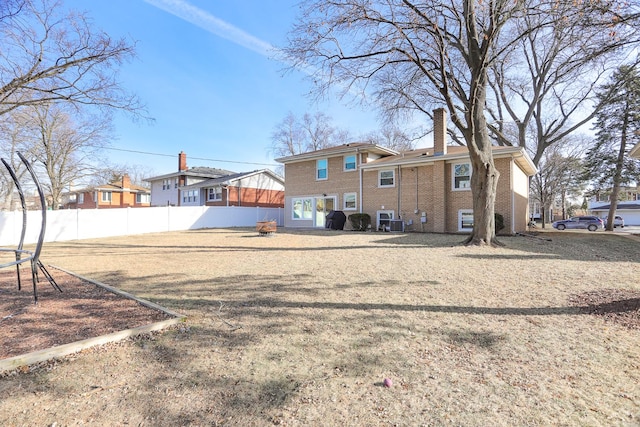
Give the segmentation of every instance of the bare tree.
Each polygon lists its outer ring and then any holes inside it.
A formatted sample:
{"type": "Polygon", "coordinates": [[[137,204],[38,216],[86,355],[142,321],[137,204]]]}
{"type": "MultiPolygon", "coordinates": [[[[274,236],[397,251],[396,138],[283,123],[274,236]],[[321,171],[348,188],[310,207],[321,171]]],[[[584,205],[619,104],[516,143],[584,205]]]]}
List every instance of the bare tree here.
{"type": "Polygon", "coordinates": [[[82,121],[78,120],[78,113],[74,114],[75,119],[59,105],[40,105],[32,107],[33,115],[29,124],[32,141],[32,152],[37,164],[40,164],[47,179],[42,180],[42,184],[50,199],[52,209],[57,209],[60,203],[62,193],[72,185],[80,183],[95,172],[95,164],[99,162],[99,155],[107,140],[105,135],[109,135],[110,121],[94,117],[82,121]]]}
{"type": "Polygon", "coordinates": [[[566,215],[567,197],[580,195],[587,184],[581,177],[583,171],[582,169],[581,154],[586,143],[583,139],[571,138],[549,147],[543,154],[539,162],[537,174],[530,179],[531,199],[538,202],[541,207],[541,215],[542,227],[545,228],[546,224],[551,218],[546,218],[546,213],[557,203],[561,206],[563,219],[566,215]]]}
{"type": "Polygon", "coordinates": [[[305,113],[300,120],[290,111],[285,118],[276,127],[271,136],[271,152],[276,156],[283,157],[321,149],[342,144],[349,142],[350,136],[349,132],[335,127],[331,124],[332,119],[324,113],[318,112],[313,114],[305,113]]]}
{"type": "Polygon", "coordinates": [[[466,243],[477,245],[493,245],[498,243],[495,238],[494,207],[499,173],[494,164],[485,111],[487,102],[488,68],[502,57],[505,48],[501,38],[505,26],[527,13],[524,0],[502,0],[483,2],[471,0],[425,0],[418,2],[407,0],[376,2],[364,0],[342,0],[338,1],[304,1],[300,23],[293,28],[289,45],[285,50],[296,66],[317,71],[314,76],[320,92],[336,86],[344,88],[343,95],[365,92],[369,86],[376,88],[377,100],[389,114],[411,109],[427,114],[435,107],[446,105],[454,125],[468,147],[473,169],[471,183],[473,195],[474,229],[466,243]]]}
{"type": "Polygon", "coordinates": [[[138,115],[144,111],[136,97],[125,92],[117,81],[116,67],[134,56],[134,46],[123,40],[113,40],[106,34],[95,29],[88,17],[80,13],[62,14],[61,2],[54,0],[16,0],[1,4],[5,5],[0,10],[0,37],[2,48],[0,52],[0,116],[20,107],[56,102],[72,103],[78,106],[87,105],[122,109],[138,115]]]}
{"type": "Polygon", "coordinates": [[[560,142],[593,119],[605,100],[616,93],[612,89],[601,101],[596,98],[596,90],[624,57],[637,47],[640,35],[638,19],[638,5],[621,1],[611,1],[539,3],[537,13],[526,13],[506,34],[518,41],[507,46],[500,61],[493,61],[489,81],[493,96],[488,109],[492,119],[489,127],[499,143],[505,145],[518,145],[526,148],[535,147],[532,157],[537,166],[542,160],[544,151],[553,144],[560,142]],[[518,132],[514,137],[513,128],[518,132]]]}
{"type": "MultiPolygon", "coordinates": [[[[553,0],[498,0],[481,2],[470,0],[391,0],[387,1],[347,0],[321,1],[304,1],[300,23],[293,28],[289,45],[285,50],[295,64],[312,74],[319,93],[326,93],[329,88],[339,87],[343,96],[362,96],[373,87],[375,100],[387,114],[392,116],[413,111],[431,116],[432,109],[446,105],[454,127],[448,131],[454,141],[468,146],[473,170],[471,184],[474,200],[474,230],[466,243],[479,245],[495,244],[494,209],[496,187],[499,175],[493,162],[488,126],[502,143],[513,143],[500,133],[500,123],[505,123],[510,107],[514,113],[531,101],[520,98],[515,90],[503,95],[499,88],[508,81],[498,71],[511,67],[514,75],[538,82],[543,80],[549,97],[561,99],[571,96],[575,102],[561,106],[561,119],[580,109],[583,94],[570,92],[571,76],[559,82],[540,74],[542,68],[526,66],[526,60],[537,61],[537,56],[523,57],[517,55],[518,49],[528,45],[532,51],[545,45],[542,39],[570,31],[576,46],[587,45],[579,31],[592,25],[608,33],[632,29],[637,15],[624,0],[561,2],[553,0]],[[566,24],[573,20],[580,22],[575,28],[566,24]],[[494,78],[489,70],[498,70],[494,78]],[[490,121],[484,116],[492,113],[490,121]],[[490,87],[498,88],[488,93],[490,87]]],[[[540,114],[542,107],[535,97],[525,124],[517,123],[519,139],[526,134],[530,120],[538,120],[539,131],[555,125],[540,114]]],[[[573,70],[583,57],[594,59],[598,51],[577,48],[561,52],[558,58],[567,58],[567,67],[573,70]]],[[[555,141],[566,135],[567,119],[555,141]]],[[[627,43],[619,41],[610,46],[612,50],[627,43]]],[[[545,70],[552,76],[557,69],[545,70]]],[[[603,38],[593,39],[598,44],[603,38]]]]}
{"type": "Polygon", "coordinates": [[[414,149],[415,145],[415,141],[399,128],[396,126],[386,126],[378,131],[369,134],[365,138],[379,145],[398,151],[405,151],[414,149]]]}
{"type": "MultiPolygon", "coordinates": [[[[1,157],[7,161],[19,180],[28,172],[23,164],[19,159],[15,152],[21,151],[29,159],[33,158],[31,146],[29,143],[28,124],[30,117],[22,112],[16,111],[6,114],[0,121],[0,149],[1,157]]],[[[2,166],[0,170],[0,209],[7,210],[14,208],[15,185],[7,170],[2,166]]]]}
{"type": "Polygon", "coordinates": [[[156,175],[151,166],[136,164],[106,164],[103,166],[98,168],[92,175],[88,183],[90,185],[95,185],[95,186],[120,180],[125,174],[129,176],[132,184],[147,188],[150,188],[150,183],[144,179],[156,175]]]}
{"type": "Polygon", "coordinates": [[[272,133],[271,138],[271,151],[274,156],[278,157],[282,157],[294,155],[304,152],[306,148],[305,146],[304,135],[296,117],[292,112],[289,112],[285,118],[278,124],[272,133]]]}

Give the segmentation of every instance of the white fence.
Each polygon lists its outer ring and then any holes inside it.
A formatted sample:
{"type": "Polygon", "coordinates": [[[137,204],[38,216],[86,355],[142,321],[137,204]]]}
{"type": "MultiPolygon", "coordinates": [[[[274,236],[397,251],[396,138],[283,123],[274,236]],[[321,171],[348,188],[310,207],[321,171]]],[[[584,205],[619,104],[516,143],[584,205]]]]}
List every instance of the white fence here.
{"type": "MultiPolygon", "coordinates": [[[[46,211],[46,225],[45,242],[63,241],[114,236],[208,228],[255,227],[257,221],[275,220],[279,226],[284,226],[284,208],[228,207],[177,207],[165,206],[167,207],[70,210],[46,211]]],[[[19,243],[23,222],[23,211],[0,212],[0,247],[15,247],[19,243]]],[[[42,221],[41,211],[27,211],[25,244],[37,243],[42,221]]]]}

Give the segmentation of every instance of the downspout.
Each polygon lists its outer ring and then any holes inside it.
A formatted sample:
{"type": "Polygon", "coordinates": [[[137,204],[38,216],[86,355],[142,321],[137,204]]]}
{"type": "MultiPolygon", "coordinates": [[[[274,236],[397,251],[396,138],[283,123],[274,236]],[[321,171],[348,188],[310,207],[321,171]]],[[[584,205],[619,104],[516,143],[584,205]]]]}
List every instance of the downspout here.
{"type": "Polygon", "coordinates": [[[227,195],[226,200],[226,206],[229,207],[229,194],[230,196],[229,189],[229,185],[228,185],[225,187],[227,195]]]}
{"type": "MultiPolygon", "coordinates": [[[[515,159],[512,159],[511,164],[511,180],[510,178],[511,194],[511,234],[515,234],[515,196],[514,185],[515,187],[514,179],[515,159]]],[[[528,196],[527,199],[528,201],[528,196]]]]}
{"type": "Polygon", "coordinates": [[[363,172],[361,168],[361,158],[360,151],[361,150],[357,149],[357,157],[359,165],[358,167],[359,173],[359,213],[363,213],[363,172]]]}
{"type": "Polygon", "coordinates": [[[396,219],[402,219],[401,216],[401,168],[399,164],[397,167],[398,184],[397,195],[397,202],[398,218],[396,219]]]}

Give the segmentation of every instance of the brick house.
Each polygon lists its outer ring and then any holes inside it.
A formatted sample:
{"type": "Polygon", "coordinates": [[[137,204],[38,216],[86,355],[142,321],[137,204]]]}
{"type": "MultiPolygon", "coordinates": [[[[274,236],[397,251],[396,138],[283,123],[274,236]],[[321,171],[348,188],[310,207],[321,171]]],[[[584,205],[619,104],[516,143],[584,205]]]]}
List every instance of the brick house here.
{"type": "Polygon", "coordinates": [[[130,178],[126,173],[120,180],[107,184],[69,192],[66,196],[67,200],[63,206],[66,209],[102,209],[106,208],[143,207],[150,207],[150,190],[144,187],[131,184],[130,178]]]}
{"type": "MultiPolygon", "coordinates": [[[[473,227],[472,195],[470,185],[471,165],[467,146],[446,146],[446,114],[443,109],[435,110],[434,148],[418,149],[400,153],[371,143],[354,143],[276,159],[284,165],[287,184],[285,190],[285,227],[324,227],[327,214],[332,210],[341,210],[348,216],[353,213],[368,213],[372,218],[372,227],[388,226],[392,229],[427,232],[470,232],[473,227]]],[[[530,158],[522,148],[494,146],[493,153],[495,164],[500,173],[496,198],[495,212],[504,216],[505,228],[502,233],[513,233],[526,229],[529,216],[529,179],[537,170],[530,158]]]]}
{"type": "Polygon", "coordinates": [[[180,152],[178,158],[178,171],[146,179],[151,185],[151,206],[211,206],[284,207],[284,180],[278,175],[267,169],[238,173],[222,169],[203,167],[188,168],[186,153],[180,152]]]}

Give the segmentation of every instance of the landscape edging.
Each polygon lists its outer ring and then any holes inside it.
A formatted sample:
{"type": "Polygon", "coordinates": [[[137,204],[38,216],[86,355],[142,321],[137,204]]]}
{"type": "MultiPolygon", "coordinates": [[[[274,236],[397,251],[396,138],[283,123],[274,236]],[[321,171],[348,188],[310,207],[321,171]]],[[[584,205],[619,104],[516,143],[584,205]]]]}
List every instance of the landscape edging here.
{"type": "Polygon", "coordinates": [[[104,335],[32,352],[0,360],[0,373],[11,370],[49,360],[66,356],[83,350],[92,347],[122,340],[134,336],[159,330],[177,324],[182,323],[186,320],[186,316],[174,312],[152,302],[136,297],[133,295],[110,286],[81,276],[62,268],[50,265],[50,267],[57,269],[80,279],[101,287],[108,291],[133,300],[146,307],[160,311],[168,315],[174,317],[173,318],[138,327],[124,330],[104,335]]]}

